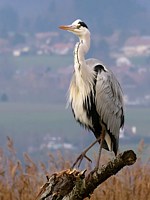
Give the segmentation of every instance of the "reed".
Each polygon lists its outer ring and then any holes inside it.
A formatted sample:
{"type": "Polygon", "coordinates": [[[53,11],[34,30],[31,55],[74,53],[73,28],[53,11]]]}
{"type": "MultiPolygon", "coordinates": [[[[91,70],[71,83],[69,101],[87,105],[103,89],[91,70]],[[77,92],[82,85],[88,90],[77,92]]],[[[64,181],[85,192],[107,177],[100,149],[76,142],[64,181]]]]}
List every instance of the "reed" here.
{"type": "MultiPolygon", "coordinates": [[[[0,200],[34,200],[41,187],[46,180],[46,175],[54,173],[55,171],[59,171],[64,169],[69,168],[72,162],[72,158],[66,159],[62,155],[60,151],[55,155],[49,153],[48,160],[48,167],[42,162],[35,163],[33,159],[31,159],[29,155],[25,153],[24,156],[24,162],[22,163],[17,157],[17,153],[14,147],[12,138],[7,137],[7,153],[0,147],[0,200]]],[[[122,170],[116,175],[110,178],[106,181],[99,187],[95,190],[94,194],[91,196],[91,200],[101,200],[99,199],[108,200],[139,200],[143,199],[147,200],[150,199],[150,159],[146,162],[142,163],[142,154],[143,142],[139,146],[139,157],[137,161],[133,166],[127,167],[122,170]]],[[[91,166],[88,164],[86,164],[86,168],[91,171],[91,166]]],[[[109,159],[105,157],[104,161],[109,159]]]]}

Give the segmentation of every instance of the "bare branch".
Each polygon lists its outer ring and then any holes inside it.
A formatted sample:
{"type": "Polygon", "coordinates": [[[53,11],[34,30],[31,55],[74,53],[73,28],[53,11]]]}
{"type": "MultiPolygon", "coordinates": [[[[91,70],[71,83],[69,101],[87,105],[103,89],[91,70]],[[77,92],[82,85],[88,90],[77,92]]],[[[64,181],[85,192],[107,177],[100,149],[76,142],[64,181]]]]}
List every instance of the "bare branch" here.
{"type": "Polygon", "coordinates": [[[82,171],[81,171],[74,169],[72,170],[68,169],[58,173],[53,174],[50,178],[47,178],[48,180],[42,188],[37,198],[35,199],[40,200],[45,200],[43,199],[50,200],[82,200],[86,197],[90,197],[90,196],[97,187],[111,176],[116,174],[119,171],[125,166],[131,165],[135,163],[136,159],[136,155],[131,149],[120,154],[114,159],[109,162],[106,166],[102,166],[98,171],[91,171],[86,177],[85,174],[86,170],[82,171]]]}

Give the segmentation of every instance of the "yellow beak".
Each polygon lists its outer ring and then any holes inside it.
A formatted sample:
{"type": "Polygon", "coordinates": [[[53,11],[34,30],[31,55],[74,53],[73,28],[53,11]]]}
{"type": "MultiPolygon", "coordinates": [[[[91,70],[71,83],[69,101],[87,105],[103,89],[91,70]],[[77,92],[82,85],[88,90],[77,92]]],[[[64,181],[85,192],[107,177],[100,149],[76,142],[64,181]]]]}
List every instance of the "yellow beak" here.
{"type": "Polygon", "coordinates": [[[74,31],[72,30],[76,29],[76,26],[70,25],[62,25],[58,27],[63,30],[74,31]]]}

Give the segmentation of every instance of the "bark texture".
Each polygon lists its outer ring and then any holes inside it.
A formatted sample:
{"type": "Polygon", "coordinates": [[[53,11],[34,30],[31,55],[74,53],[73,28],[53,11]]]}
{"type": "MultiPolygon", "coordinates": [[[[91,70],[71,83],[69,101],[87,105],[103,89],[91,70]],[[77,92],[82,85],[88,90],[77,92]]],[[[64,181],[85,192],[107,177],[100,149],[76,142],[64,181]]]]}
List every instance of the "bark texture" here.
{"type": "Polygon", "coordinates": [[[129,150],[119,154],[116,158],[110,161],[105,165],[100,168],[96,171],[91,171],[86,177],[86,170],[82,171],[80,171],[76,169],[68,169],[54,174],[49,177],[47,177],[47,181],[42,187],[36,199],[37,200],[82,200],[87,197],[91,197],[90,196],[97,187],[106,180],[113,175],[114,175],[124,167],[127,166],[134,164],[136,160],[136,154],[131,150],[129,150]]]}

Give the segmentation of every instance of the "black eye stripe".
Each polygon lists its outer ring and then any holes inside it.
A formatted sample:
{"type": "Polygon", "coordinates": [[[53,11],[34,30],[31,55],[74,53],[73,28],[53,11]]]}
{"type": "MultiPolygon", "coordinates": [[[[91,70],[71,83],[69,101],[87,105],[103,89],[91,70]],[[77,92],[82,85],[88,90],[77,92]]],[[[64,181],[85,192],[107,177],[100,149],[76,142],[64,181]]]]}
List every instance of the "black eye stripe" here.
{"type": "Polygon", "coordinates": [[[86,27],[88,30],[88,26],[83,22],[79,22],[79,23],[82,27],[86,27]]]}

